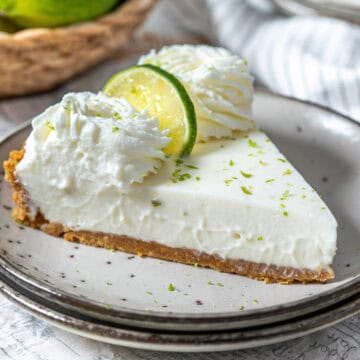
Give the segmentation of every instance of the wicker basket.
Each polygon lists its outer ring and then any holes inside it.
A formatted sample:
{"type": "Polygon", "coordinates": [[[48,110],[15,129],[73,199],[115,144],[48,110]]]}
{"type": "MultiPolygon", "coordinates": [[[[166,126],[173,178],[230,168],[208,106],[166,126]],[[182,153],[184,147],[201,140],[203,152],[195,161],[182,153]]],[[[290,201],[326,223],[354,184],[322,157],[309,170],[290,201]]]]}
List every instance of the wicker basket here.
{"type": "Polygon", "coordinates": [[[47,90],[59,84],[108,57],[127,42],[130,36],[138,26],[142,23],[157,0],[128,0],[110,13],[93,21],[52,29],[43,28],[23,30],[13,34],[0,32],[0,97],[5,97],[28,94],[47,90]]]}

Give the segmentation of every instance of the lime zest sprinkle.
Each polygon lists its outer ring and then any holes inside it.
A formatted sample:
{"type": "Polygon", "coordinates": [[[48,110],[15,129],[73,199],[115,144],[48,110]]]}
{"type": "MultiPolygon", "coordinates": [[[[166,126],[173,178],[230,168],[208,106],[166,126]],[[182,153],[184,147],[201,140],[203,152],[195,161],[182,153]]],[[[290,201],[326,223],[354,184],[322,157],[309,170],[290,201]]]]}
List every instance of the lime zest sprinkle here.
{"type": "Polygon", "coordinates": [[[259,162],[259,164],[263,166],[267,166],[268,164],[264,161],[260,159],[259,162]]]}
{"type": "Polygon", "coordinates": [[[48,122],[47,120],[45,124],[51,131],[55,130],[55,128],[53,124],[49,119],[48,122]]]}
{"type": "Polygon", "coordinates": [[[218,281],[217,286],[222,287],[224,287],[224,284],[223,284],[219,282],[218,281]]]}
{"type": "Polygon", "coordinates": [[[229,186],[232,182],[234,180],[230,179],[225,179],[224,182],[226,186],[229,186]]]}
{"type": "Polygon", "coordinates": [[[319,209],[323,210],[326,210],[326,207],[324,206],[319,209]]]}
{"type": "Polygon", "coordinates": [[[250,178],[253,177],[253,174],[244,172],[245,171],[240,170],[241,175],[246,178],[250,178]]]}
{"type": "Polygon", "coordinates": [[[138,113],[134,113],[130,116],[134,119],[136,119],[137,118],[139,114],[138,113]]]}
{"type": "Polygon", "coordinates": [[[115,133],[120,131],[121,130],[117,127],[113,127],[112,129],[112,133],[115,133]]]}
{"type": "Polygon", "coordinates": [[[244,193],[247,195],[252,195],[252,193],[249,189],[244,186],[241,186],[241,189],[243,192],[244,193]]]}
{"type": "Polygon", "coordinates": [[[270,183],[275,181],[275,180],[273,177],[272,179],[268,179],[264,182],[266,183],[270,183]]]}
{"type": "Polygon", "coordinates": [[[287,211],[284,211],[283,214],[285,217],[289,217],[287,216],[289,215],[287,211]]]}
{"type": "Polygon", "coordinates": [[[286,163],[288,161],[286,159],[282,158],[278,158],[277,160],[283,163],[286,163]]]}
{"type": "Polygon", "coordinates": [[[202,179],[198,176],[197,175],[195,179],[197,180],[195,181],[200,181],[202,179]]]}
{"type": "Polygon", "coordinates": [[[308,195],[304,194],[300,197],[303,199],[305,199],[307,196],[308,195]]]}
{"type": "Polygon", "coordinates": [[[266,137],[265,142],[271,142],[271,141],[268,137],[267,139],[266,137]]]}
{"type": "Polygon", "coordinates": [[[262,241],[263,239],[262,235],[261,237],[260,235],[257,239],[258,241],[262,241]]]}
{"type": "Polygon", "coordinates": [[[181,159],[176,159],[175,164],[177,165],[175,166],[179,166],[182,165],[184,161],[181,159]]]}
{"type": "Polygon", "coordinates": [[[289,190],[285,190],[281,197],[280,196],[280,200],[287,200],[290,195],[289,190]]]}
{"type": "Polygon", "coordinates": [[[213,66],[208,66],[208,70],[211,70],[209,71],[215,70],[215,67],[213,66]]]}
{"type": "Polygon", "coordinates": [[[151,202],[153,207],[157,207],[162,205],[161,201],[153,199],[152,201],[151,199],[151,202]]]}
{"type": "Polygon", "coordinates": [[[118,112],[114,112],[112,115],[112,117],[113,117],[117,120],[122,120],[123,118],[118,112]]]}
{"type": "Polygon", "coordinates": [[[288,169],[284,171],[283,174],[284,176],[291,175],[292,174],[292,170],[290,169],[288,169]]]}
{"type": "Polygon", "coordinates": [[[111,281],[106,281],[106,285],[110,285],[108,286],[112,285],[112,282],[111,281]]]}
{"type": "Polygon", "coordinates": [[[250,147],[257,148],[258,147],[256,142],[254,140],[250,139],[248,139],[248,144],[250,147]]]}
{"type": "Polygon", "coordinates": [[[282,203],[280,203],[280,207],[283,208],[285,208],[285,205],[282,203]]]}
{"type": "Polygon", "coordinates": [[[188,164],[185,164],[186,167],[192,169],[200,169],[196,166],[194,165],[189,164],[191,165],[188,164]]]}
{"type": "Polygon", "coordinates": [[[187,180],[191,178],[191,175],[188,173],[181,173],[181,169],[176,169],[172,174],[171,178],[169,179],[174,183],[175,183],[187,180]]]}
{"type": "Polygon", "coordinates": [[[22,225],[26,225],[26,222],[18,219],[14,217],[13,218],[12,216],[13,220],[22,225]]]}
{"type": "Polygon", "coordinates": [[[176,289],[176,288],[171,282],[168,286],[167,290],[171,292],[175,291],[176,289]]]}
{"type": "Polygon", "coordinates": [[[150,291],[146,291],[146,294],[151,295],[152,295],[154,294],[150,291]]]}
{"type": "Polygon", "coordinates": [[[208,281],[208,285],[215,285],[213,281],[208,281]]]}
{"type": "Polygon", "coordinates": [[[111,308],[112,307],[108,304],[106,304],[105,307],[106,310],[110,310],[111,308]]]}
{"type": "Polygon", "coordinates": [[[233,160],[230,160],[229,162],[229,166],[233,167],[235,164],[233,160]]]}
{"type": "Polygon", "coordinates": [[[245,306],[240,306],[239,309],[241,311],[245,309],[245,306]]]}
{"type": "Polygon", "coordinates": [[[254,304],[255,303],[256,303],[260,302],[256,299],[253,299],[254,304]]]}

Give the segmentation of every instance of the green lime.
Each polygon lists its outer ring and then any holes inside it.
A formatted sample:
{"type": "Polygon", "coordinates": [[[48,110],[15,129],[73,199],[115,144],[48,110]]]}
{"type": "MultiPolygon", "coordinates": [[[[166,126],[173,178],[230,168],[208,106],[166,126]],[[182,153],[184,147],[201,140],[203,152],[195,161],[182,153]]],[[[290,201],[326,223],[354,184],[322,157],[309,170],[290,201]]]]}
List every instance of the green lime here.
{"type": "Polygon", "coordinates": [[[155,117],[159,120],[161,129],[170,129],[169,136],[172,140],[163,151],[168,154],[182,156],[189,155],[195,143],[197,132],[195,109],[190,97],[184,87],[176,77],[156,66],[152,65],[137,65],[124,70],[112,76],[104,86],[103,90],[108,96],[127,99],[132,106],[138,110],[146,109],[150,116],[155,117]]]}
{"type": "Polygon", "coordinates": [[[0,9],[16,24],[21,27],[29,28],[36,27],[55,27],[92,19],[105,13],[112,9],[119,0],[0,0],[0,9]]]}
{"type": "Polygon", "coordinates": [[[21,29],[7,18],[8,17],[2,16],[0,14],[0,32],[14,33],[15,32],[19,30],[21,29]]]}

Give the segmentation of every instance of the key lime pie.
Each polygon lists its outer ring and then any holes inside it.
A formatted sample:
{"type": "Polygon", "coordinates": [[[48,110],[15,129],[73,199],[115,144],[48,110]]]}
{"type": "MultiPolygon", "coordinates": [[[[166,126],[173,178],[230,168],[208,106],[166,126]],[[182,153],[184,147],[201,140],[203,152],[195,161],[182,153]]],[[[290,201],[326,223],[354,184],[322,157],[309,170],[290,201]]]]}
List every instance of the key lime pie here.
{"type": "Polygon", "coordinates": [[[14,189],[14,200],[17,206],[13,212],[15,219],[25,224],[71,241],[206,267],[272,282],[324,282],[335,277],[331,266],[336,250],[336,220],[317,194],[251,118],[252,81],[246,62],[224,49],[206,46],[174,45],[141,57],[138,64],[113,76],[99,94],[86,92],[66,94],[61,101],[32,120],[32,131],[21,150],[11,152],[9,160],[5,162],[6,177],[14,189]]]}

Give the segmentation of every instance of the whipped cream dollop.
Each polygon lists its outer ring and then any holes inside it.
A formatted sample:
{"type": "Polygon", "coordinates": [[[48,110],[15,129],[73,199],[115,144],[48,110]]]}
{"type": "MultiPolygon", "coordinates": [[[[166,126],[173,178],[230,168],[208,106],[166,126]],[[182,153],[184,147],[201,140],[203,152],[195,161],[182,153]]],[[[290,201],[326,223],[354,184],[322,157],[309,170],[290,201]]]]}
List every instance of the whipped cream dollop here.
{"type": "Polygon", "coordinates": [[[253,94],[253,78],[249,73],[247,62],[225,49],[203,45],[174,45],[165,47],[158,51],[153,50],[148,54],[140,57],[138,64],[151,64],[156,65],[173,74],[183,83],[193,101],[196,111],[199,136],[205,138],[231,136],[233,130],[248,130],[254,128],[255,124],[251,117],[251,109],[253,94]]]}
{"type": "Polygon", "coordinates": [[[72,204],[86,202],[88,197],[101,197],[105,189],[117,189],[117,193],[125,193],[131,191],[131,184],[142,182],[144,177],[150,173],[155,173],[160,168],[165,157],[161,149],[165,147],[170,140],[167,136],[167,131],[160,131],[158,119],[149,117],[146,112],[138,112],[124,99],[111,98],[101,93],[95,94],[88,92],[66,94],[60,103],[50,107],[32,121],[32,132],[26,141],[24,157],[16,168],[16,175],[24,187],[28,190],[35,205],[46,208],[46,204],[53,205],[56,198],[66,199],[72,204]]]}

